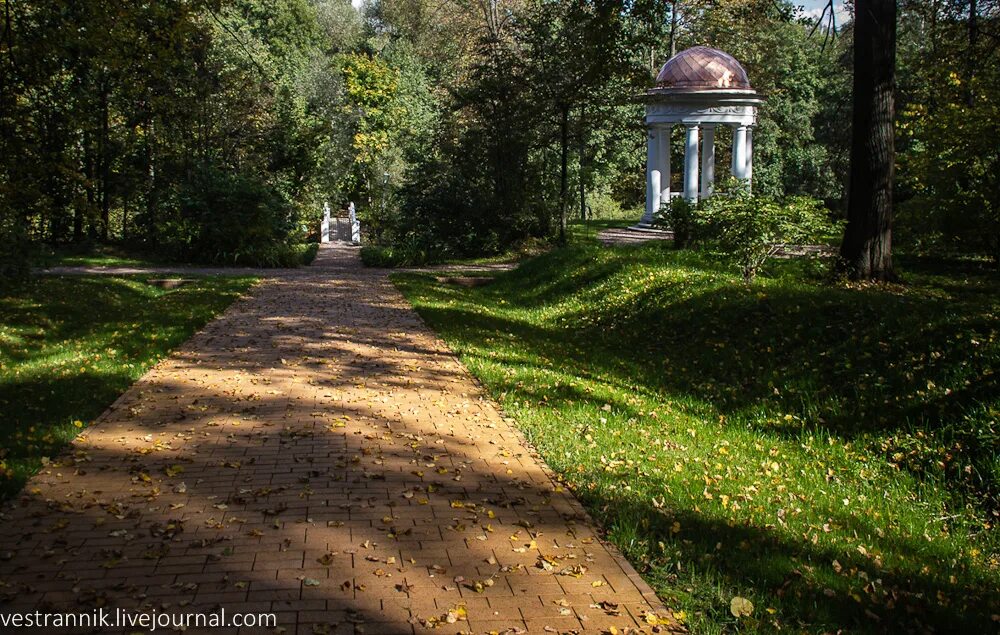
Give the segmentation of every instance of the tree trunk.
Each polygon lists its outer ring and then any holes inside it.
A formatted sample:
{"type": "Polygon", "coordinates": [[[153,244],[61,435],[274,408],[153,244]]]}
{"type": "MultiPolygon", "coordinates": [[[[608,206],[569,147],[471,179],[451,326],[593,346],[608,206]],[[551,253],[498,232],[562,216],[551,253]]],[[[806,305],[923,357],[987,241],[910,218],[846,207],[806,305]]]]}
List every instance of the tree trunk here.
{"type": "Polygon", "coordinates": [[[974,92],[973,81],[976,65],[983,62],[976,58],[979,31],[978,20],[978,0],[970,0],[968,24],[968,50],[966,54],[967,62],[967,102],[970,109],[974,104],[974,92]]]}
{"type": "Polygon", "coordinates": [[[81,242],[83,238],[84,222],[85,215],[92,218],[95,200],[94,189],[94,153],[92,147],[91,134],[85,129],[82,133],[83,167],[83,185],[86,203],[85,209],[80,199],[76,201],[74,219],[74,242],[81,242]]]}
{"type": "Polygon", "coordinates": [[[106,79],[102,82],[101,99],[101,133],[99,145],[100,198],[101,212],[101,238],[106,242],[109,238],[110,213],[109,178],[109,135],[110,131],[109,92],[106,79]]]}
{"type": "Polygon", "coordinates": [[[561,150],[560,201],[560,217],[559,240],[564,243],[566,240],[568,197],[568,127],[569,107],[566,105],[561,105],[561,150]]]}
{"type": "Polygon", "coordinates": [[[157,218],[158,201],[156,155],[153,136],[156,131],[151,117],[145,121],[144,129],[145,179],[145,206],[144,231],[154,246],[159,242],[159,236],[157,218]]]}
{"type": "Polygon", "coordinates": [[[579,191],[580,217],[582,221],[587,221],[586,178],[586,133],[585,106],[581,104],[580,113],[579,146],[579,191]]]}
{"type": "Polygon", "coordinates": [[[128,240],[128,225],[131,196],[126,194],[123,201],[122,208],[121,236],[122,240],[128,240]]]}
{"type": "Polygon", "coordinates": [[[852,280],[888,280],[893,278],[891,255],[891,224],[893,201],[894,159],[894,108],[896,28],[896,0],[858,0],[855,13],[852,139],[850,158],[850,182],[848,200],[848,221],[841,249],[842,269],[852,280]]]}

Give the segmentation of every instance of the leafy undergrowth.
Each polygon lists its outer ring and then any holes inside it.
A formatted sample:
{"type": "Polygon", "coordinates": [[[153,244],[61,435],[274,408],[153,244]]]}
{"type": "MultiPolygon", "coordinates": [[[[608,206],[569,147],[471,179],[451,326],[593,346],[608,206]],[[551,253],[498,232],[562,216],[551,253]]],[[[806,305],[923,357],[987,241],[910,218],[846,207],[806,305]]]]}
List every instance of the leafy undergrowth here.
{"type": "Polygon", "coordinates": [[[400,246],[366,245],[361,248],[360,255],[365,266],[379,268],[416,267],[428,265],[462,265],[466,266],[513,263],[539,254],[551,248],[550,242],[542,239],[525,239],[496,254],[471,258],[454,256],[443,251],[437,252],[417,246],[400,246]]]}
{"type": "Polygon", "coordinates": [[[62,277],[42,276],[31,279],[9,295],[0,295],[0,498],[15,494],[48,457],[54,456],[150,367],[246,291],[256,279],[231,277],[202,278],[170,291],[144,283],[145,277],[62,277]]]}
{"type": "Polygon", "coordinates": [[[747,288],[726,265],[706,255],[648,245],[607,249],[579,245],[542,255],[484,287],[461,288],[438,283],[428,276],[402,275],[393,278],[432,328],[436,328],[602,524],[615,542],[694,632],[887,632],[988,632],[1000,626],[1000,541],[997,530],[1000,484],[1000,386],[993,375],[1000,364],[1000,280],[995,274],[965,270],[909,274],[906,286],[845,288],[818,282],[801,262],[773,264],[772,274],[747,288]],[[751,615],[733,615],[732,598],[748,598],[755,607],[751,615]]]}

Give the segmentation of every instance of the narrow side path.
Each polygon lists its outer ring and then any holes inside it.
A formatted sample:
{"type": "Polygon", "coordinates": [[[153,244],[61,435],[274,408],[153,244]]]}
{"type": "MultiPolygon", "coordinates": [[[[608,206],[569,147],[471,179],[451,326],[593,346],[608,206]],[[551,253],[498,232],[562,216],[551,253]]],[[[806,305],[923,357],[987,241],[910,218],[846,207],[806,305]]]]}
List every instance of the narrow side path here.
{"type": "Polygon", "coordinates": [[[646,615],[663,609],[632,568],[598,539],[594,526],[573,496],[557,486],[517,432],[498,413],[454,356],[422,323],[381,271],[362,269],[355,248],[323,248],[315,264],[300,274],[270,278],[146,375],[27,486],[20,498],[5,505],[0,520],[0,611],[90,612],[98,607],[167,612],[275,612],[285,633],[558,632],[652,630],[646,615]]]}

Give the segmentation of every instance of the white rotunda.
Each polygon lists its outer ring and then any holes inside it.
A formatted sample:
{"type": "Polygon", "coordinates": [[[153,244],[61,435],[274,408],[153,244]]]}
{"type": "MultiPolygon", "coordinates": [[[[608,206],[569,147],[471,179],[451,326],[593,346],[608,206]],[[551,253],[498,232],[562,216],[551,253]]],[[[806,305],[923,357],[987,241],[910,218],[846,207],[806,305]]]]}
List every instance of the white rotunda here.
{"type": "Polygon", "coordinates": [[[647,137],[646,192],[645,212],[639,225],[649,225],[662,204],[669,202],[671,197],[683,195],[688,201],[694,202],[712,193],[715,179],[715,129],[720,126],[730,126],[733,131],[731,172],[736,178],[752,181],[752,130],[756,122],[757,107],[764,101],[751,86],[745,70],[737,60],[723,51],[704,46],[694,46],[675,55],[660,70],[654,87],[645,93],[647,137]],[[670,135],[673,125],[684,125],[685,132],[683,181],[680,192],[671,192],[670,135]]]}

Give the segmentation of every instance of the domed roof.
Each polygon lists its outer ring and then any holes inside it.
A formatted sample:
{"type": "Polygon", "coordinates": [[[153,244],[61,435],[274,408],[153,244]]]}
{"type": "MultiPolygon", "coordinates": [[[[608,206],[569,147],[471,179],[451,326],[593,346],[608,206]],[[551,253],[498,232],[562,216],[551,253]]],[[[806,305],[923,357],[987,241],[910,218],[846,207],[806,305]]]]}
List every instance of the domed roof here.
{"type": "Polygon", "coordinates": [[[696,46],[680,52],[664,64],[656,79],[656,88],[692,90],[707,90],[732,89],[752,90],[746,72],[737,60],[730,55],[720,50],[704,46],[696,46]]]}

